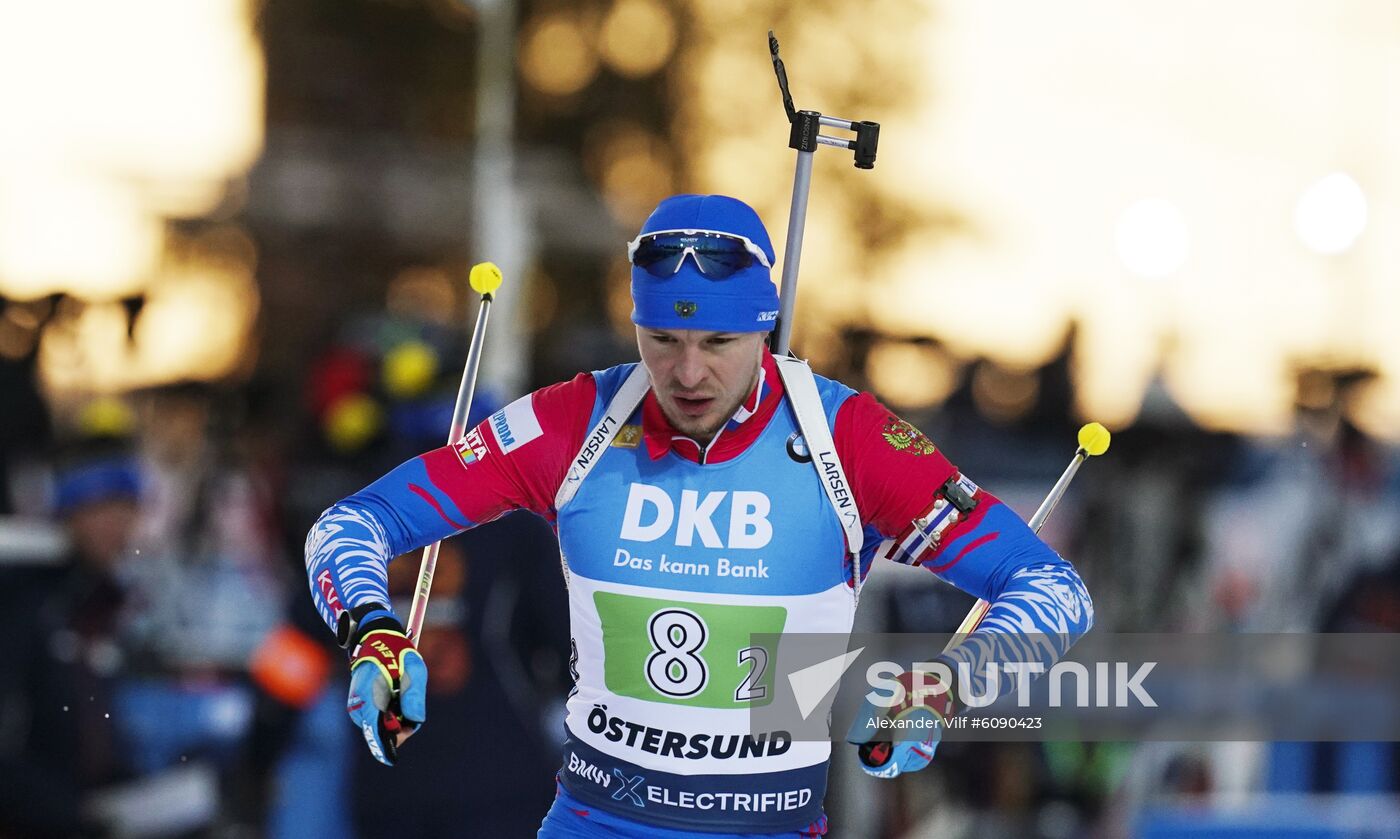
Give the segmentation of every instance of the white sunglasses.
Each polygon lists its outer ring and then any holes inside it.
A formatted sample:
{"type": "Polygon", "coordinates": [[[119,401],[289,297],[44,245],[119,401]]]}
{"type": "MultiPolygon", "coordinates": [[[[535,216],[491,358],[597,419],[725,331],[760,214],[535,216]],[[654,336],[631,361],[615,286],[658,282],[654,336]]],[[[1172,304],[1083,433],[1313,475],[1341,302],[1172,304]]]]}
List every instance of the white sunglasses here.
{"type": "Polygon", "coordinates": [[[767,268],[772,267],[766,253],[746,236],[719,231],[699,229],[674,229],[644,233],[628,244],[628,261],[632,264],[659,278],[669,277],[678,272],[688,254],[705,277],[714,280],[725,279],[757,262],[767,268]]]}

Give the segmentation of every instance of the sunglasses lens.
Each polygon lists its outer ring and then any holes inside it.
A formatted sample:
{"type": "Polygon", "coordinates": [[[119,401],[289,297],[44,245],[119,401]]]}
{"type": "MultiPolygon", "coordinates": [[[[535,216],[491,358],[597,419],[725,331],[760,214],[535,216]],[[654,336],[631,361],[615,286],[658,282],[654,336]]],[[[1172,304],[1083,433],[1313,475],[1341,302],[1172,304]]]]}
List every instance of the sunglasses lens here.
{"type": "Polygon", "coordinates": [[[737,253],[731,250],[723,250],[715,252],[696,250],[696,258],[706,276],[716,279],[726,278],[736,272],[748,267],[754,263],[752,256],[741,248],[737,253]]]}
{"type": "Polygon", "coordinates": [[[650,238],[642,241],[637,248],[632,260],[633,264],[646,270],[651,274],[658,277],[666,277],[675,273],[686,252],[686,246],[677,242],[665,242],[650,238]]]}
{"type": "Polygon", "coordinates": [[[688,234],[670,233],[647,237],[639,243],[633,257],[633,264],[646,270],[655,277],[668,277],[677,272],[687,253],[691,255],[704,276],[711,280],[722,280],[754,264],[755,260],[743,241],[733,237],[711,234],[688,234]]]}
{"type": "Polygon", "coordinates": [[[660,262],[670,260],[673,268],[677,263],[678,258],[684,254],[685,245],[678,243],[659,241],[655,239],[643,239],[639,245],[633,257],[633,263],[640,267],[649,267],[660,262]]]}

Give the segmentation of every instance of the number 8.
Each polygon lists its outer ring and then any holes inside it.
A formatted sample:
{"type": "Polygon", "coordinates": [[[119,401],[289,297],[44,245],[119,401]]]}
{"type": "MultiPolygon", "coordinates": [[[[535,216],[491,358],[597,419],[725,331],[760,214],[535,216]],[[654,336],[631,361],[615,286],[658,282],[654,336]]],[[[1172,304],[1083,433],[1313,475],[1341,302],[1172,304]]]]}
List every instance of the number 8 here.
{"type": "Polygon", "coordinates": [[[704,689],[708,680],[708,671],[704,661],[698,654],[707,642],[706,626],[699,616],[687,610],[671,608],[656,612],[649,620],[648,631],[653,651],[646,662],[646,675],[650,684],[657,692],[667,696],[681,698],[694,696],[704,689]]]}

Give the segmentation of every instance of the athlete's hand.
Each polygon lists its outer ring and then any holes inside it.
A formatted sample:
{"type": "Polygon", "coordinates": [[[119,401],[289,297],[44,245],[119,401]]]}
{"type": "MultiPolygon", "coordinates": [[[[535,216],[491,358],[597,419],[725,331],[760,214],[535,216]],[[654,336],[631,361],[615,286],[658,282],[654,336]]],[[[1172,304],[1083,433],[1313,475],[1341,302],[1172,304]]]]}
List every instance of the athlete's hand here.
{"type": "Polygon", "coordinates": [[[363,734],[371,754],[382,763],[392,766],[396,762],[398,748],[425,720],[427,669],[423,659],[403,630],[402,624],[388,610],[378,610],[366,615],[357,629],[351,660],[351,679],[347,708],[350,717],[363,734]]]}
{"type": "Polygon", "coordinates": [[[930,674],[922,674],[922,687],[917,684],[914,674],[906,672],[897,679],[905,689],[903,699],[892,708],[879,708],[867,699],[857,715],[846,739],[857,746],[860,765],[866,773],[879,778],[893,778],[905,773],[923,769],[932,761],[947,718],[952,715],[954,708],[946,687],[930,674]]]}

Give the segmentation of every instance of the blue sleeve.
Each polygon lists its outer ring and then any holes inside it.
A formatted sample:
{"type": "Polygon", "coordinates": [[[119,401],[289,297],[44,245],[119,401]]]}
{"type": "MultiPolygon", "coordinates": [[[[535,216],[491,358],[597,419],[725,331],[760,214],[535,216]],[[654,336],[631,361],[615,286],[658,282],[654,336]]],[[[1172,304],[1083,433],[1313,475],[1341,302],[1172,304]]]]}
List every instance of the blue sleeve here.
{"type": "Polygon", "coordinates": [[[980,519],[941,551],[948,562],[931,568],[940,578],[991,603],[991,607],[974,632],[940,658],[958,674],[960,664],[966,665],[971,690],[979,696],[985,691],[987,664],[1005,662],[1038,662],[1048,671],[1093,624],[1094,608],[1086,586],[1072,565],[1052,550],[1007,506],[996,500],[980,519]]]}
{"type": "Polygon", "coordinates": [[[305,546],[305,561],[314,603],[323,620],[334,630],[340,613],[371,602],[389,604],[388,565],[390,559],[475,526],[430,479],[423,457],[407,461],[361,491],[346,498],[326,510],[311,528],[305,546]]]}

